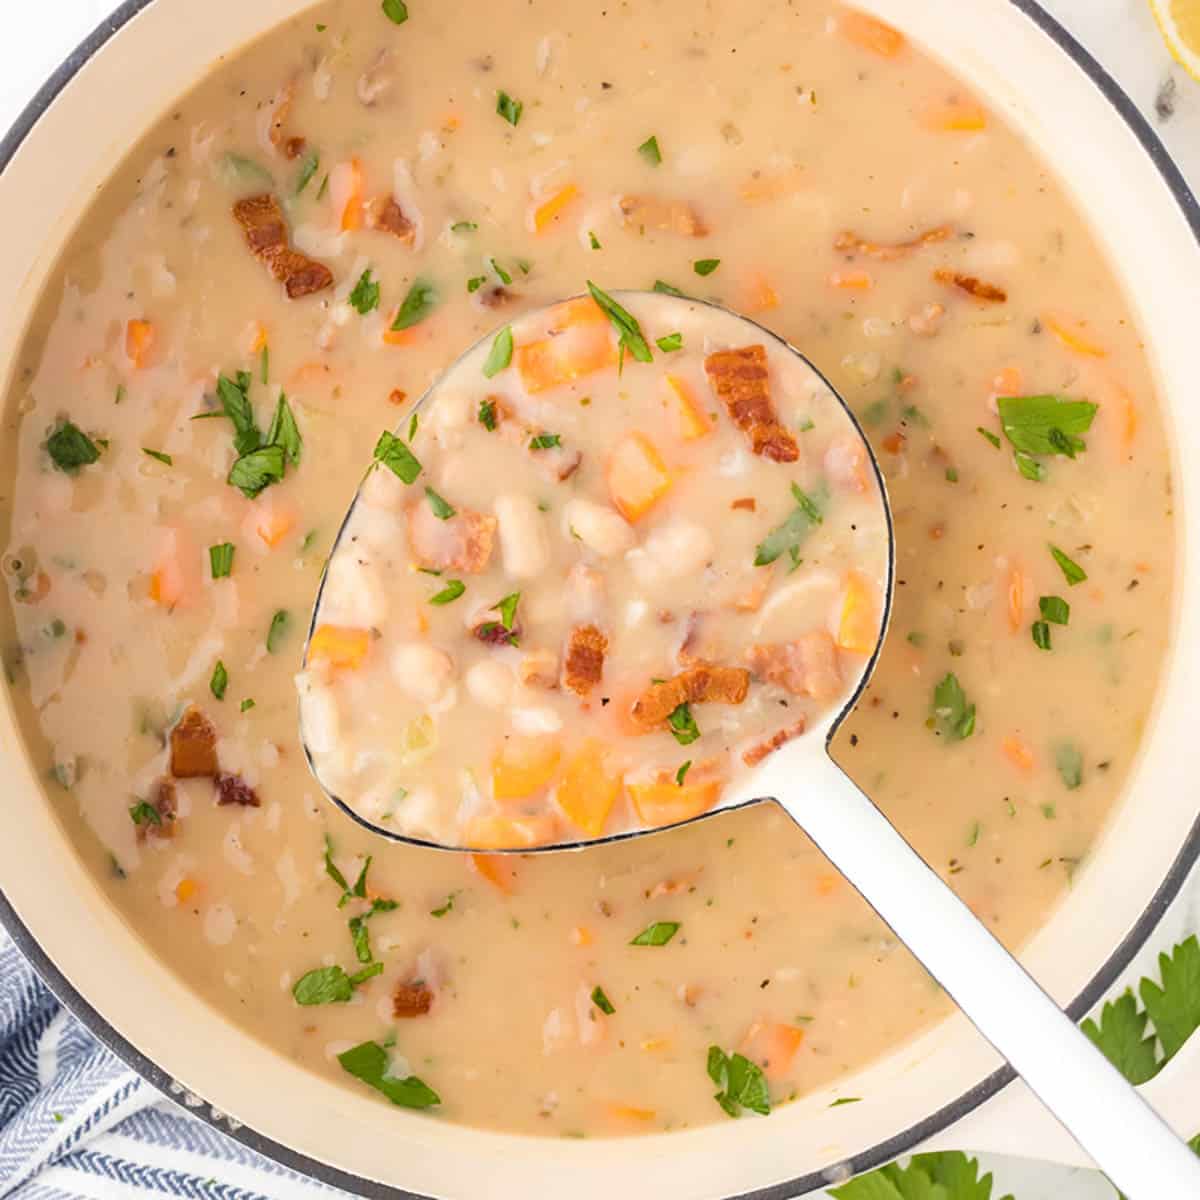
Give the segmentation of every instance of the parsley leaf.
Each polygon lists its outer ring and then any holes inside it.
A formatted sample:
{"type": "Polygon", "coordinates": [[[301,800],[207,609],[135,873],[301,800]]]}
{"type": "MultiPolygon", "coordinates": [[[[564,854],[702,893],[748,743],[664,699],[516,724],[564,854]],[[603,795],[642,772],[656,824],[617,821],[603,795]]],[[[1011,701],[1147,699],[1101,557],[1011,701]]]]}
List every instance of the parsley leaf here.
{"type": "Polygon", "coordinates": [[[931,714],[937,729],[950,740],[964,740],[974,732],[976,712],[975,704],[967,704],[966,696],[954,673],[949,673],[935,686],[931,714]]]}
{"type": "MultiPolygon", "coordinates": [[[[958,1151],[946,1151],[913,1156],[906,1168],[894,1163],[860,1176],[840,1186],[829,1189],[829,1194],[839,1200],[992,1200],[993,1181],[991,1173],[979,1177],[979,1162],[958,1151]]],[[[1014,1200],[1010,1195],[1003,1200],[1014,1200]]]]}
{"type": "Polygon", "coordinates": [[[246,497],[253,499],[269,485],[282,479],[285,471],[285,453],[283,447],[270,444],[244,454],[234,462],[227,478],[228,483],[239,488],[246,497]]]}
{"type": "Polygon", "coordinates": [[[666,719],[676,742],[682,746],[687,746],[699,739],[701,733],[690,709],[689,704],[685,702],[672,711],[666,719]]]}
{"type": "Polygon", "coordinates": [[[398,25],[407,21],[409,16],[407,6],[404,0],[382,0],[382,9],[385,15],[394,23],[398,25]]]}
{"type": "Polygon", "coordinates": [[[1035,645],[1040,649],[1048,651],[1052,649],[1050,626],[1044,619],[1033,623],[1031,627],[1031,635],[1035,645]]]}
{"type": "Polygon", "coordinates": [[[366,315],[379,306],[381,291],[379,283],[372,279],[372,268],[367,268],[362,274],[348,298],[350,304],[361,315],[366,315]]]}
{"type": "Polygon", "coordinates": [[[430,598],[429,603],[436,606],[443,606],[449,604],[463,595],[466,589],[464,584],[460,580],[450,579],[443,589],[430,598]]]}
{"type": "Polygon", "coordinates": [[[63,421],[47,439],[46,448],[56,468],[68,474],[75,474],[80,467],[95,463],[100,455],[99,447],[91,438],[70,421],[63,421]]]}
{"type": "Polygon", "coordinates": [[[228,683],[228,673],[223,661],[218,660],[214,667],[210,682],[210,689],[215,698],[220,701],[224,699],[228,683]]]}
{"type": "Polygon", "coordinates": [[[613,1015],[616,1010],[607,996],[602,987],[598,985],[591,992],[590,997],[592,1004],[602,1012],[607,1015],[613,1015]]]}
{"type": "Polygon", "coordinates": [[[462,220],[451,225],[451,232],[458,233],[464,233],[473,232],[478,229],[478,224],[472,221],[462,220]]]}
{"type": "Polygon", "coordinates": [[[1171,955],[1159,954],[1160,986],[1147,978],[1141,981],[1140,988],[1141,999],[1154,1025],[1166,1059],[1172,1058],[1200,1025],[1200,944],[1194,935],[1174,948],[1171,955]]]}
{"type": "Polygon", "coordinates": [[[236,547],[229,541],[209,547],[209,553],[212,578],[216,579],[230,576],[236,547]]]}
{"type": "Polygon", "coordinates": [[[173,460],[170,454],[144,447],[142,449],[144,454],[168,466],[173,466],[173,460]]]}
{"type": "Polygon", "coordinates": [[[629,945],[660,947],[670,942],[680,927],[680,923],[668,921],[659,921],[651,924],[630,941],[629,945]]]}
{"type": "Polygon", "coordinates": [[[1055,747],[1055,761],[1057,769],[1064,784],[1068,790],[1074,790],[1081,786],[1082,780],[1082,755],[1076,746],[1069,742],[1064,742],[1055,747]]]}
{"type": "Polygon", "coordinates": [[[1071,400],[1055,394],[1017,397],[998,397],[997,403],[1003,431],[1015,450],[1032,455],[1063,455],[1072,459],[1087,446],[1079,435],[1089,430],[1098,406],[1088,401],[1071,400]]]}
{"type": "Polygon", "coordinates": [[[129,814],[132,821],[136,826],[149,825],[161,826],[163,823],[161,814],[155,807],[144,800],[140,800],[129,808],[129,814]]]}
{"type": "Polygon", "coordinates": [[[666,353],[677,351],[681,349],[683,344],[682,333],[676,332],[656,339],[656,344],[660,350],[666,353]]]}
{"type": "Polygon", "coordinates": [[[768,1086],[761,1068],[739,1053],[728,1055],[715,1045],[709,1047],[707,1058],[707,1073],[719,1089],[714,1097],[728,1115],[737,1119],[743,1109],[767,1116],[771,1110],[768,1086]]]}
{"type": "Polygon", "coordinates": [[[703,277],[711,274],[720,266],[721,259],[703,259],[693,262],[693,268],[696,274],[703,277]]]}
{"type": "Polygon", "coordinates": [[[480,401],[478,416],[479,423],[489,432],[493,431],[497,428],[496,405],[494,399],[488,398],[480,401]]]}
{"type": "Polygon", "coordinates": [[[251,380],[247,373],[239,371],[234,381],[223,375],[218,378],[217,389],[223,412],[233,423],[235,432],[234,445],[238,455],[244,456],[262,446],[262,437],[256,423],[248,394],[251,380]]]}
{"type": "Polygon", "coordinates": [[[1046,475],[1046,470],[1043,464],[1025,452],[1019,450],[1014,453],[1013,460],[1020,474],[1029,481],[1040,482],[1044,480],[1046,475]]]}
{"type": "Polygon", "coordinates": [[[441,520],[448,520],[456,515],[456,509],[437,493],[433,488],[425,486],[425,493],[435,517],[441,520]]]}
{"type": "Polygon", "coordinates": [[[661,280],[656,280],[653,286],[652,290],[657,293],[670,295],[681,298],[685,298],[685,294],[681,290],[666,282],[661,280]]]}
{"type": "Polygon", "coordinates": [[[397,332],[412,327],[425,319],[436,305],[438,301],[438,295],[434,284],[426,279],[419,278],[414,281],[401,305],[391,326],[392,331],[397,332]]]}
{"type": "Polygon", "coordinates": [[[521,596],[520,592],[510,594],[501,600],[496,606],[504,629],[511,631],[514,627],[516,612],[521,596]]]}
{"type": "Polygon", "coordinates": [[[277,610],[272,617],[266,640],[266,648],[269,653],[273,654],[277,652],[287,632],[290,620],[290,616],[286,610],[277,610]]]}
{"type": "Polygon", "coordinates": [[[1088,576],[1083,569],[1060,549],[1052,544],[1049,544],[1049,550],[1062,572],[1069,586],[1073,586],[1087,580],[1088,576]]]}
{"type": "Polygon", "coordinates": [[[497,93],[496,113],[514,127],[518,125],[523,111],[523,102],[513,98],[502,90],[497,93]]]}
{"type": "Polygon", "coordinates": [[[374,459],[384,464],[407,485],[411,485],[421,473],[422,468],[419,461],[403,441],[388,431],[384,431],[380,436],[374,451],[374,459]]]}
{"type": "Polygon", "coordinates": [[[302,160],[297,176],[294,194],[298,196],[302,194],[315,175],[320,166],[320,155],[315,149],[309,151],[302,160]]]}
{"type": "Polygon", "coordinates": [[[692,765],[692,761],[687,759],[679,768],[676,773],[675,778],[677,786],[682,787],[685,779],[692,765]]]}
{"type": "Polygon", "coordinates": [[[469,294],[473,294],[487,282],[487,277],[482,275],[469,278],[466,285],[469,294]]]}
{"type": "Polygon", "coordinates": [[[541,433],[531,438],[529,445],[529,450],[540,450],[561,447],[561,436],[557,434],[545,433],[541,433]]]}
{"type": "Polygon", "coordinates": [[[354,988],[350,978],[341,967],[337,965],[310,970],[293,985],[292,994],[297,1004],[305,1006],[348,1002],[352,997],[354,988]]]}
{"type": "Polygon", "coordinates": [[[1082,1022],[1083,1031],[1128,1080],[1136,1085],[1146,1082],[1161,1069],[1157,1059],[1155,1036],[1147,1033],[1148,1014],[1139,1010],[1133,991],[1127,991],[1115,1000],[1104,1004],[1098,1024],[1090,1018],[1082,1022]]]}
{"type": "Polygon", "coordinates": [[[637,147],[638,154],[652,166],[659,166],[663,160],[656,135],[652,135],[643,143],[637,147]]]}
{"type": "Polygon", "coordinates": [[[288,461],[294,466],[299,464],[303,446],[303,441],[293,412],[285,395],[281,391],[267,436],[266,442],[267,446],[279,446],[283,450],[288,461]]]}
{"type": "Polygon", "coordinates": [[[441,1101],[437,1093],[420,1079],[413,1075],[400,1079],[388,1074],[389,1062],[387,1051],[376,1042],[367,1041],[340,1054],[338,1060],[343,1069],[356,1078],[382,1094],[395,1105],[417,1109],[423,1109],[439,1105],[441,1101]]]}
{"type": "Polygon", "coordinates": [[[602,246],[594,231],[589,231],[589,236],[590,246],[592,250],[601,250],[602,246]]]}
{"type": "Polygon", "coordinates": [[[511,326],[507,326],[497,334],[483,368],[483,373],[485,377],[490,379],[510,365],[513,353],[513,336],[511,326]]]}
{"type": "Polygon", "coordinates": [[[498,277],[504,285],[511,285],[513,281],[511,274],[501,267],[494,257],[488,260],[492,270],[498,277]]]}
{"type": "Polygon", "coordinates": [[[979,425],[976,431],[998,450],[1001,448],[1001,439],[994,433],[979,425]]]}
{"type": "Polygon", "coordinates": [[[1069,622],[1070,608],[1068,602],[1057,596],[1041,596],[1039,600],[1039,610],[1044,621],[1066,626],[1069,622]]]}
{"type": "Polygon", "coordinates": [[[329,878],[342,889],[343,895],[338,904],[340,908],[352,895],[348,883],[333,859],[333,843],[331,838],[326,834],[325,839],[324,859],[325,871],[329,878]]]}
{"type": "Polygon", "coordinates": [[[653,356],[637,320],[610,296],[589,280],[587,284],[590,294],[617,331],[622,354],[626,348],[637,361],[645,363],[652,362],[653,356]]]}
{"type": "Polygon", "coordinates": [[[795,564],[798,560],[798,551],[812,529],[823,522],[822,514],[816,502],[794,483],[790,487],[798,506],[784,522],[771,532],[756,549],[754,566],[764,566],[774,562],[787,550],[795,564]]]}
{"type": "Polygon", "coordinates": [[[457,892],[451,892],[444,903],[437,908],[430,911],[430,915],[439,919],[444,917],[450,913],[454,908],[457,892]]]}

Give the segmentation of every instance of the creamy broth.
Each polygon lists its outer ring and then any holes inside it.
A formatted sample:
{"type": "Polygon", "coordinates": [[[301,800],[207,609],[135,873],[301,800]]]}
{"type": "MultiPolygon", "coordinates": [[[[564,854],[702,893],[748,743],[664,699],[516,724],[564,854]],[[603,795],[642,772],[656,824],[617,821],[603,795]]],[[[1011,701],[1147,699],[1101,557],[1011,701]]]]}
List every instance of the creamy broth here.
{"type": "Polygon", "coordinates": [[[1058,180],[962,83],[888,29],[827,3],[520,5],[414,2],[398,26],[373,3],[323,3],[226,63],[170,111],[104,187],[68,248],[16,364],[7,413],[16,462],[6,568],[16,629],[5,660],[52,803],[109,897],[158,955],[225,1014],[291,1058],[361,1091],[382,1082],[397,1103],[439,1103],[433,1117],[556,1136],[640,1133],[726,1119],[705,1069],[710,1047],[745,1052],[776,1103],[837,1081],[947,1011],[945,998],[780,811],[768,805],[579,855],[502,858],[423,851],[374,839],[324,800],[303,759],[294,693],[310,606],[342,515],[384,428],[406,433],[409,406],[470,343],[595,281],[610,290],[666,284],[748,313],[801,348],[847,400],[871,436],[892,496],[899,553],[894,621],[875,679],[834,746],[839,759],[1002,940],[1017,946],[1037,928],[1094,846],[1135,754],[1163,657],[1174,538],[1164,432],[1138,334],[1111,272],[1058,180]],[[265,481],[254,500],[226,479],[265,481]]]}

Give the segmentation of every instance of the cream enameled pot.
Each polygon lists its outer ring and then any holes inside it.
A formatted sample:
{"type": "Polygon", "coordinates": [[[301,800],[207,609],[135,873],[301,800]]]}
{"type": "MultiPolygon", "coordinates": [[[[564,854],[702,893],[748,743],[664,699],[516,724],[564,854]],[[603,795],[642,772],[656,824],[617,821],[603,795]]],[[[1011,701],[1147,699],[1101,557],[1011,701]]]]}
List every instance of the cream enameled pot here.
{"type": "MultiPolygon", "coordinates": [[[[1008,1150],[1073,1162],[1078,1154],[963,1019],[954,1017],[840,1086],[862,1103],[830,1110],[830,1094],[816,1093],[762,1121],[741,1121],[621,1142],[530,1139],[454,1126],[389,1108],[307,1073],[225,1022],[154,959],[92,883],[53,816],[22,744],[6,694],[0,717],[5,833],[0,842],[0,917],[60,996],[93,1031],[169,1094],[186,1090],[206,1102],[197,1110],[246,1143],[314,1177],[366,1195],[511,1198],[569,1192],[578,1199],[669,1195],[676,1200],[739,1196],[792,1196],[921,1146],[1008,1150]]],[[[1055,165],[1113,260],[1141,324],[1172,425],[1180,551],[1173,654],[1127,799],[1065,901],[1022,956],[1032,971],[1075,1016],[1089,1010],[1144,943],[1200,853],[1196,821],[1200,747],[1192,729],[1200,674],[1200,417],[1195,404],[1195,314],[1200,311],[1200,208],[1146,123],[1103,71],[1031,0],[870,0],[864,6],[900,27],[963,75],[1055,165]]],[[[307,6],[302,0],[211,0],[200,10],[186,0],[128,0],[49,82],[0,147],[0,361],[10,362],[44,280],[89,199],[123,153],[178,96],[225,55],[307,6]]],[[[1200,1130],[1200,1104],[1189,1114],[1182,1086],[1200,1049],[1191,1045],[1151,1087],[1154,1102],[1187,1135],[1200,1130]]]]}

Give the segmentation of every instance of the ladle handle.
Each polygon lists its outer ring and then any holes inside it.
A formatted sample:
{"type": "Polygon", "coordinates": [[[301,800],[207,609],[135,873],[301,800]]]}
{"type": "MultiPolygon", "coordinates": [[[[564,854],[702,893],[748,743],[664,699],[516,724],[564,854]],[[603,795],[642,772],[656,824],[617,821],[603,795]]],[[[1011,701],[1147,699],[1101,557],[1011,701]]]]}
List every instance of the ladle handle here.
{"type": "Polygon", "coordinates": [[[774,796],[952,998],[977,1029],[1025,1080],[1030,1088],[1129,1200],[1157,1200],[1164,1196],[1200,1196],[1200,1161],[918,854],[821,748],[803,754],[777,754],[767,761],[756,784],[760,794],[774,796]]]}

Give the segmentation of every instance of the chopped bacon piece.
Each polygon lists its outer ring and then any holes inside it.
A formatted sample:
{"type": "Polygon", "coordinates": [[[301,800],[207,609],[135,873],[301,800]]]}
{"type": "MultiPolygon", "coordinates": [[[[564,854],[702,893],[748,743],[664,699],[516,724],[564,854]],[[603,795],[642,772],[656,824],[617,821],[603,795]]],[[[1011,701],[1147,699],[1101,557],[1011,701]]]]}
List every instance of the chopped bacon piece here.
{"type": "Polygon", "coordinates": [[[295,98],[296,83],[294,79],[288,82],[280,91],[274,101],[274,106],[268,131],[268,139],[273,147],[277,149],[284,144],[285,138],[284,128],[295,98]]]}
{"type": "Polygon", "coordinates": [[[739,429],[749,437],[754,453],[777,462],[795,462],[799,456],[799,447],[794,437],[778,420],[771,398],[765,348],[761,344],[712,353],[705,360],[705,369],[711,385],[739,429]]]}
{"type": "Polygon", "coordinates": [[[391,404],[398,406],[402,406],[407,400],[407,393],[400,389],[393,389],[390,393],[388,399],[391,404]]]}
{"type": "Polygon", "coordinates": [[[366,208],[365,220],[368,228],[392,234],[407,244],[412,244],[415,237],[415,225],[404,213],[399,204],[393,196],[377,197],[366,208]]]}
{"type": "Polygon", "coordinates": [[[751,512],[755,512],[757,508],[756,498],[752,497],[745,497],[734,500],[731,504],[731,509],[736,510],[743,510],[751,512]]]}
{"type": "Polygon", "coordinates": [[[524,656],[518,668],[518,674],[522,683],[526,685],[552,689],[558,687],[559,673],[559,656],[548,649],[541,648],[529,651],[524,656]]]}
{"type": "Polygon", "coordinates": [[[976,277],[962,273],[943,269],[934,272],[933,278],[938,282],[957,288],[984,302],[1001,303],[1007,301],[1007,294],[1004,289],[983,281],[976,277]]]}
{"type": "Polygon", "coordinates": [[[874,243],[851,231],[845,231],[839,234],[834,242],[834,250],[850,256],[861,255],[881,261],[897,261],[926,246],[944,241],[951,237],[953,230],[948,226],[942,225],[921,233],[909,241],[889,244],[874,243]]]}
{"type": "Polygon", "coordinates": [[[291,248],[288,228],[278,200],[270,193],[240,199],[234,206],[233,215],[242,229],[248,246],[254,255],[268,267],[274,277],[284,284],[289,298],[296,299],[321,291],[333,284],[333,275],[328,267],[291,248]]]}
{"type": "Polygon", "coordinates": [[[835,645],[831,635],[823,629],[804,634],[793,642],[751,646],[746,653],[746,660],[755,675],[767,682],[779,685],[794,695],[808,695],[820,701],[833,698],[840,692],[842,683],[835,645]]]}
{"type": "Polygon", "coordinates": [[[427,502],[421,501],[408,508],[408,531],[412,551],[421,566],[439,570],[453,570],[476,574],[486,569],[492,555],[497,526],[496,517],[462,509],[447,520],[438,519],[427,502]]]}
{"type": "Polygon", "coordinates": [[[648,729],[659,725],[682,704],[714,702],[738,705],[745,700],[749,686],[749,672],[742,668],[712,666],[701,664],[692,667],[659,684],[652,684],[638,698],[633,705],[632,716],[639,725],[648,729]]]}
{"type": "Polygon", "coordinates": [[[563,683],[566,688],[580,696],[587,696],[593,688],[602,678],[605,656],[608,646],[608,638],[594,625],[576,626],[569,635],[563,666],[563,683]]]}
{"type": "Polygon", "coordinates": [[[288,139],[284,146],[284,152],[287,158],[293,160],[300,156],[303,152],[306,146],[306,138],[295,136],[288,139]]]}
{"type": "Polygon", "coordinates": [[[794,724],[778,731],[769,737],[757,743],[743,753],[742,758],[746,765],[755,766],[781,746],[803,734],[806,728],[806,721],[802,718],[794,724]]]}
{"type": "Polygon", "coordinates": [[[142,843],[148,838],[168,840],[173,837],[176,829],[178,808],[177,795],[174,780],[164,776],[155,785],[152,806],[159,816],[159,822],[144,821],[138,824],[136,836],[138,842],[142,843]]]}
{"type": "Polygon", "coordinates": [[[174,778],[215,777],[219,770],[216,748],[217,733],[214,727],[201,710],[191,705],[183,714],[170,733],[170,773],[174,778]]]}
{"type": "Polygon", "coordinates": [[[255,790],[238,774],[221,773],[216,779],[218,794],[218,805],[223,806],[233,805],[257,808],[261,806],[261,802],[255,790]]]}
{"type": "Polygon", "coordinates": [[[674,233],[689,237],[705,237],[709,230],[694,208],[686,202],[665,199],[652,195],[636,194],[619,197],[618,205],[626,223],[641,228],[674,233]]]}
{"type": "Polygon", "coordinates": [[[432,990],[420,981],[412,983],[399,983],[393,993],[393,1014],[395,1018],[407,1019],[427,1014],[431,1008],[434,996],[432,990]]]}
{"type": "Polygon", "coordinates": [[[497,615],[492,619],[481,622],[472,628],[472,635],[482,643],[489,645],[515,645],[519,643],[520,632],[518,628],[508,629],[504,626],[497,615]]]}
{"type": "Polygon", "coordinates": [[[505,306],[516,298],[515,293],[500,285],[496,285],[481,290],[477,295],[478,302],[484,307],[490,309],[497,309],[505,306]]]}

